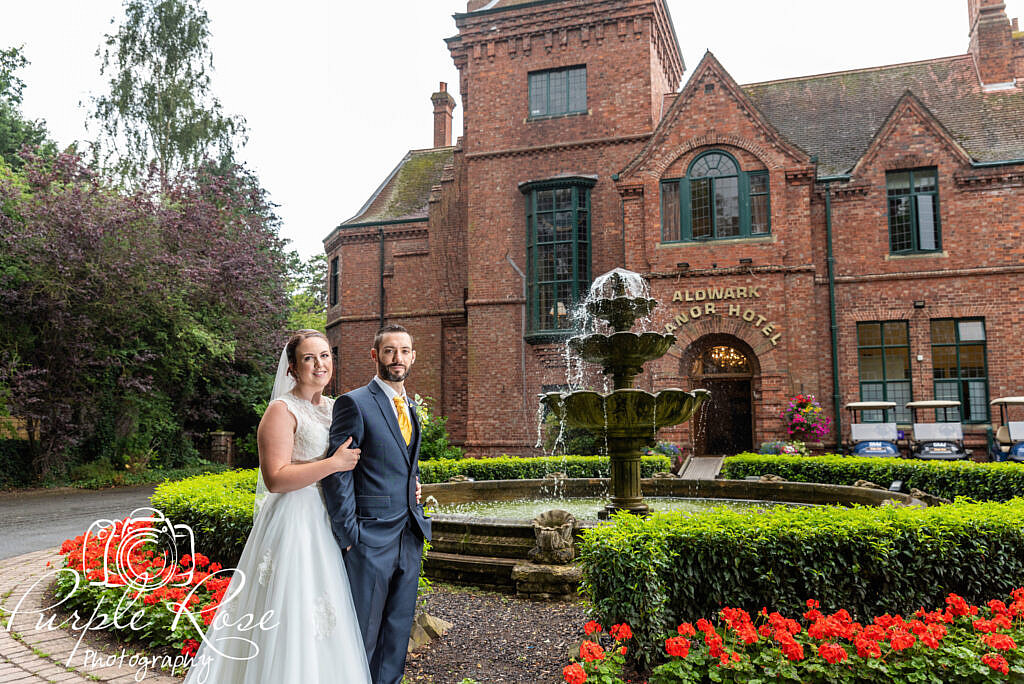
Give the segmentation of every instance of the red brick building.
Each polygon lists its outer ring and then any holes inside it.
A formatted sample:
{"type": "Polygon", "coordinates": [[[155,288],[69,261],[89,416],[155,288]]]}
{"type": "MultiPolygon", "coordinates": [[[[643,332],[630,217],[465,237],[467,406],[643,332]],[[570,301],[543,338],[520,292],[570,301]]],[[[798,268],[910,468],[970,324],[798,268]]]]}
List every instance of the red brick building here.
{"type": "Polygon", "coordinates": [[[436,399],[455,439],[475,455],[529,452],[537,439],[537,393],[566,384],[562,343],[570,326],[566,312],[595,276],[620,265],[643,274],[660,303],[655,323],[678,337],[670,355],[649,365],[637,384],[648,389],[708,387],[714,395],[708,420],[666,434],[702,453],[733,452],[786,436],[779,415],[787,398],[798,392],[813,392],[828,410],[855,400],[960,398],[969,440],[980,446],[990,423],[988,398],[1024,392],[1024,214],[1024,35],[998,0],[968,0],[970,42],[965,55],[739,86],[710,52],[683,79],[685,70],[671,18],[662,0],[471,0],[447,45],[459,70],[465,134],[451,145],[452,97],[443,85],[434,95],[435,147],[411,151],[355,216],[339,225],[324,241],[330,267],[328,334],[338,355],[338,390],[366,383],[368,342],[382,320],[402,323],[416,335],[418,360],[413,390],[436,399]]]}

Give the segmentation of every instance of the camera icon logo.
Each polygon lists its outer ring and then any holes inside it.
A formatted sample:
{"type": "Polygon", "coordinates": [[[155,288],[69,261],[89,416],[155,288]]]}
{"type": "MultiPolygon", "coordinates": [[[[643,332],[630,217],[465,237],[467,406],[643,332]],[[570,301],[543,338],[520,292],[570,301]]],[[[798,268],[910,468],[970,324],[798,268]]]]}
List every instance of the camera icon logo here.
{"type": "Polygon", "coordinates": [[[149,592],[164,586],[183,587],[192,583],[195,567],[194,563],[183,569],[179,564],[182,558],[195,556],[194,531],[186,524],[174,525],[159,509],[144,507],[135,510],[124,520],[101,519],[94,522],[86,533],[86,542],[82,547],[82,568],[90,567],[87,556],[96,546],[90,543],[94,538],[102,547],[102,578],[91,579],[90,585],[111,587],[125,585],[139,592],[149,592]]]}

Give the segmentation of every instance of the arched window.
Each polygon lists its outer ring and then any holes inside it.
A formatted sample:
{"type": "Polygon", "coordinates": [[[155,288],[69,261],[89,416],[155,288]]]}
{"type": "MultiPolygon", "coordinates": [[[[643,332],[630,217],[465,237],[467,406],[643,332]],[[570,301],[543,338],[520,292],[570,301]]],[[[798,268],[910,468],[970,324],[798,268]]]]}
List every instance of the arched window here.
{"type": "Polygon", "coordinates": [[[662,218],[662,241],[667,242],[747,237],[768,234],[770,230],[769,178],[766,171],[743,172],[734,158],[726,153],[718,150],[704,153],[692,162],[684,178],[663,180],[661,186],[662,218]]]}

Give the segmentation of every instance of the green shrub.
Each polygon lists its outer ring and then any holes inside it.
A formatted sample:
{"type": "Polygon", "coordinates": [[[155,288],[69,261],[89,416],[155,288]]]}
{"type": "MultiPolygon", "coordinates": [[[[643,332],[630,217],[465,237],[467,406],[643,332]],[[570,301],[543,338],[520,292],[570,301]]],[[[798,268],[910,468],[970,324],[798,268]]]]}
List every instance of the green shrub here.
{"type": "Polygon", "coordinates": [[[446,427],[447,417],[434,414],[431,405],[435,403],[432,398],[415,395],[417,417],[421,425],[420,462],[441,458],[450,459],[458,459],[463,457],[464,453],[461,448],[450,444],[450,439],[446,427]]]}
{"type": "Polygon", "coordinates": [[[256,468],[200,476],[174,482],[165,482],[157,487],[151,499],[151,504],[175,524],[188,524],[195,533],[195,548],[228,568],[236,565],[252,526],[256,478],[256,468]]]}
{"type": "Polygon", "coordinates": [[[808,457],[744,453],[726,458],[720,476],[725,479],[741,479],[745,477],[773,473],[791,481],[849,485],[861,479],[885,486],[899,479],[909,488],[917,488],[930,494],[952,499],[958,496],[965,496],[977,500],[1004,501],[1024,494],[1024,466],[1010,462],[992,463],[978,463],[970,461],[936,462],[897,458],[878,458],[831,455],[808,457]]]}
{"type": "MultiPolygon", "coordinates": [[[[614,524],[584,531],[580,549],[584,590],[593,603],[597,619],[605,623],[629,622],[640,643],[656,644],[658,636],[670,631],[681,621],[714,616],[722,606],[740,607],[754,613],[764,606],[784,612],[799,612],[808,598],[820,599],[823,611],[845,608],[858,617],[912,611],[921,606],[939,605],[950,591],[975,601],[1011,591],[1024,575],[1024,499],[1001,503],[979,503],[962,500],[950,505],[930,508],[866,507],[773,508],[769,513],[723,509],[696,515],[680,512],[655,514],[645,519],[627,515],[617,515],[614,524]]],[[[641,664],[650,662],[655,653],[642,650],[636,654],[641,664]]]]}
{"type": "MultiPolygon", "coordinates": [[[[609,477],[609,458],[601,456],[564,456],[528,458],[507,456],[491,458],[471,459],[438,459],[420,463],[422,484],[445,482],[455,475],[464,475],[475,480],[540,479],[546,474],[556,471],[564,472],[569,478],[586,478],[609,477]]],[[[641,477],[651,477],[655,472],[668,470],[671,466],[670,459],[663,455],[643,456],[641,463],[641,477]]]]}

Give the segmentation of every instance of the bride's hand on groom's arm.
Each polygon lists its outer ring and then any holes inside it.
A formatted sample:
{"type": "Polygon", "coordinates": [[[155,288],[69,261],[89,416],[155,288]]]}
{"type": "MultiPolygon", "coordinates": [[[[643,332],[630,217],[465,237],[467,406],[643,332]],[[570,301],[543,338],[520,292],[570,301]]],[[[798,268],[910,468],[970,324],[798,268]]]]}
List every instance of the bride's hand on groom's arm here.
{"type": "Polygon", "coordinates": [[[360,449],[355,447],[350,446],[353,440],[350,435],[335,451],[329,459],[334,462],[336,468],[336,472],[346,472],[354,469],[358,463],[360,455],[360,449]]]}
{"type": "Polygon", "coordinates": [[[330,457],[315,461],[293,464],[294,437],[297,424],[295,418],[280,400],[271,403],[261,420],[257,433],[260,468],[268,490],[274,493],[283,493],[301,489],[317,482],[332,474],[352,470],[359,459],[359,448],[351,448],[352,437],[348,438],[330,457]]]}

